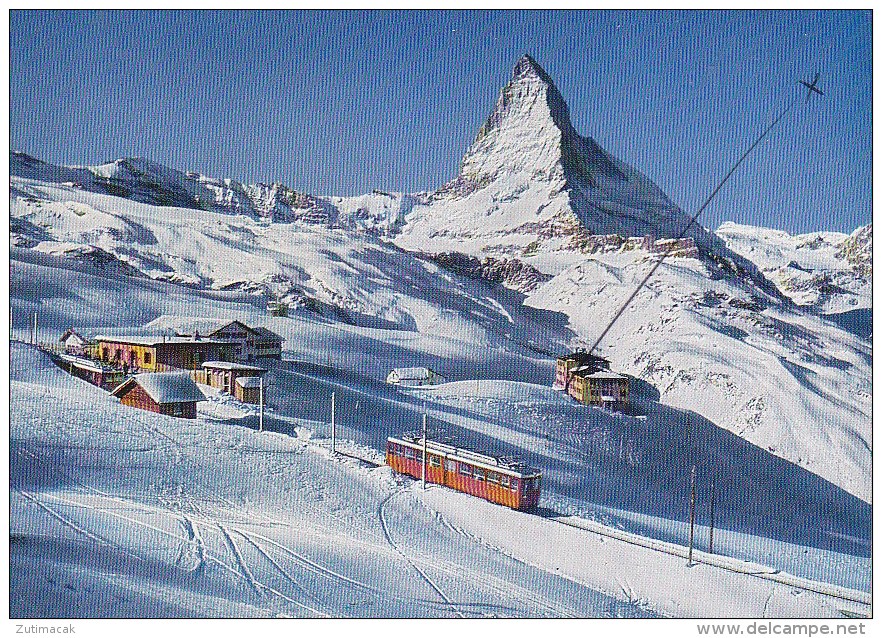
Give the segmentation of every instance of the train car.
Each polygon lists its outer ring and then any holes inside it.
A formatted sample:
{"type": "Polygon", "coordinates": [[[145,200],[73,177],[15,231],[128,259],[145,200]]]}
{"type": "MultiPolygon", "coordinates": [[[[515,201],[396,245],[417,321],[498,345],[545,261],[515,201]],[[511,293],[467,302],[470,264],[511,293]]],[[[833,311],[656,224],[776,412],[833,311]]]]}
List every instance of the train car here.
{"type": "MultiPolygon", "coordinates": [[[[441,485],[519,510],[527,510],[538,506],[541,488],[541,473],[512,458],[491,456],[436,441],[426,440],[426,481],[441,485]]],[[[386,463],[396,471],[417,478],[422,478],[424,445],[422,435],[416,434],[406,434],[399,438],[389,437],[387,441],[386,463]]]]}

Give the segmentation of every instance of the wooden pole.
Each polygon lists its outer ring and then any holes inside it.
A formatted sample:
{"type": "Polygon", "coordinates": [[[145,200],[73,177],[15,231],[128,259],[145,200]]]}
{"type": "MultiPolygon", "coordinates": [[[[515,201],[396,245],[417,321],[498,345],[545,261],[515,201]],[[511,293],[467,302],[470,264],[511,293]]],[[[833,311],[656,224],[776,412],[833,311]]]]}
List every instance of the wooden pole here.
{"type": "Polygon", "coordinates": [[[694,534],[695,513],[696,495],[696,468],[693,464],[691,471],[691,485],[690,508],[690,521],[689,540],[688,561],[688,565],[692,565],[693,546],[694,534]]]}
{"type": "Polygon", "coordinates": [[[259,388],[259,431],[263,433],[264,427],[264,390],[263,377],[260,377],[259,388]]]}
{"type": "Polygon", "coordinates": [[[710,524],[709,547],[709,553],[713,554],[714,552],[713,542],[714,536],[714,518],[715,496],[715,488],[714,481],[712,478],[710,488],[710,524]]]}
{"type": "Polygon", "coordinates": [[[332,453],[336,454],[336,434],[335,411],[335,392],[332,392],[331,397],[331,449],[332,453]]]}
{"type": "Polygon", "coordinates": [[[424,410],[422,429],[423,440],[422,473],[422,489],[426,490],[427,461],[427,415],[424,410]]]}

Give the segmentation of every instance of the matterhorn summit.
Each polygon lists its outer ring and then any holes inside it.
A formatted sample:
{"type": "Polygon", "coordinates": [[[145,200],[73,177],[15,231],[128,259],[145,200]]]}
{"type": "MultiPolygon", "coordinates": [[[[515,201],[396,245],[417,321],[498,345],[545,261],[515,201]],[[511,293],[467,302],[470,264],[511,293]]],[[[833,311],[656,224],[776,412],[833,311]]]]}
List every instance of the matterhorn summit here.
{"type": "Polygon", "coordinates": [[[653,182],[607,152],[592,138],[580,135],[573,127],[566,102],[547,72],[530,55],[524,55],[515,65],[511,79],[502,90],[494,108],[461,161],[460,174],[432,195],[425,205],[415,206],[408,218],[408,226],[396,242],[409,249],[429,245],[476,254],[578,249],[588,237],[614,234],[626,237],[676,238],[685,232],[700,246],[721,246],[714,236],[697,225],[689,228],[689,218],[653,182]]]}

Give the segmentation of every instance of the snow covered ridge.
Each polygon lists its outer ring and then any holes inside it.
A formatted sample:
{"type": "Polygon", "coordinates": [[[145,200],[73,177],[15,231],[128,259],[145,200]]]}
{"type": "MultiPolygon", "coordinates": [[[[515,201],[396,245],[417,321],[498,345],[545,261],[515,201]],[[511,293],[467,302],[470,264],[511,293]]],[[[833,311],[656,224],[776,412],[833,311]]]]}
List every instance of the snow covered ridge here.
{"type": "Polygon", "coordinates": [[[857,229],[850,235],[832,232],[816,232],[793,236],[786,232],[725,222],[716,232],[732,250],[755,263],[783,294],[799,305],[817,310],[825,314],[832,314],[872,308],[872,223],[857,229]]]}

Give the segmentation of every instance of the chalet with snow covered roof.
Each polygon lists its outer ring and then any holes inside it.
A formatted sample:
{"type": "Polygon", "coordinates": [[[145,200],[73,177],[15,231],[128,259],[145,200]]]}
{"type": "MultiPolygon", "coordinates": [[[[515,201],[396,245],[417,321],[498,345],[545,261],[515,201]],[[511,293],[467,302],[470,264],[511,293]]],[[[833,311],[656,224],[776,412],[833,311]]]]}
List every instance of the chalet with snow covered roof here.
{"type": "Polygon", "coordinates": [[[281,359],[281,352],[284,339],[279,335],[264,327],[251,327],[238,320],[192,320],[175,327],[175,333],[181,337],[197,337],[226,342],[233,344],[235,359],[241,361],[251,361],[257,358],[270,358],[281,359]]]}
{"type": "Polygon", "coordinates": [[[629,403],[629,380],[626,376],[607,370],[590,370],[587,366],[573,369],[568,388],[568,394],[578,401],[586,405],[593,405],[618,409],[624,408],[629,403]]]}
{"type": "Polygon", "coordinates": [[[84,380],[97,386],[111,391],[126,379],[123,372],[101,362],[84,357],[63,353],[50,353],[50,357],[56,365],[73,376],[84,380]]]}
{"type": "Polygon", "coordinates": [[[234,386],[233,396],[245,403],[256,404],[260,402],[261,382],[261,377],[237,377],[234,386]]]}
{"type": "Polygon", "coordinates": [[[113,390],[112,394],[120,399],[121,404],[169,416],[191,419],[196,419],[196,402],[205,400],[205,396],[186,372],[165,372],[163,373],[143,373],[130,378],[113,390]]]}
{"type": "Polygon", "coordinates": [[[94,348],[96,342],[83,336],[71,328],[63,333],[59,340],[59,342],[66,353],[75,356],[89,356],[94,348]]]}
{"type": "Polygon", "coordinates": [[[98,345],[98,360],[123,369],[127,373],[134,370],[157,372],[171,370],[195,370],[205,361],[231,361],[234,357],[234,345],[223,341],[199,338],[156,336],[108,336],[98,335],[95,339],[98,345]]]}
{"type": "Polygon", "coordinates": [[[260,396],[253,391],[253,387],[259,387],[261,377],[266,373],[268,369],[233,362],[211,361],[201,365],[204,373],[196,375],[196,380],[234,396],[240,400],[249,403],[257,403],[260,396]],[[253,381],[238,383],[241,379],[253,379],[253,381]]]}
{"type": "Polygon", "coordinates": [[[408,387],[414,387],[444,383],[446,380],[443,376],[426,367],[410,367],[408,368],[395,368],[387,375],[386,382],[390,384],[408,387]]]}
{"type": "Polygon", "coordinates": [[[554,387],[567,393],[579,402],[588,405],[595,405],[620,409],[626,406],[629,400],[629,377],[611,371],[609,361],[604,358],[593,355],[584,350],[578,350],[557,359],[554,387]]]}

